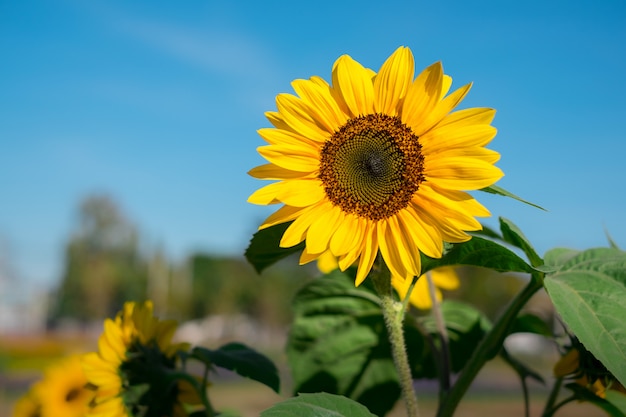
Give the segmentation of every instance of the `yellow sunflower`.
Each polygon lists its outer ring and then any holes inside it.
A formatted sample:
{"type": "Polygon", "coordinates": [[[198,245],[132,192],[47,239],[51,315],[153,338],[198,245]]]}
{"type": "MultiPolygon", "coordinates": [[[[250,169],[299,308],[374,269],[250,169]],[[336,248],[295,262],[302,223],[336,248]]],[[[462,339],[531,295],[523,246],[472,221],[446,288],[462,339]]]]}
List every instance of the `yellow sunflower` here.
{"type": "Polygon", "coordinates": [[[40,417],[40,410],[41,406],[40,401],[35,395],[32,389],[25,394],[20,397],[13,406],[12,417],[40,417]]]}
{"type": "Polygon", "coordinates": [[[108,417],[131,417],[140,409],[145,416],[157,416],[165,415],[185,416],[184,410],[180,407],[178,395],[179,391],[176,385],[164,384],[160,383],[160,378],[167,377],[168,371],[175,369],[176,351],[188,349],[187,344],[172,344],[171,340],[176,328],[176,322],[169,320],[163,321],[153,316],[153,302],[147,301],[143,303],[127,302],[114,320],[106,319],[104,323],[104,331],[99,340],[98,351],[84,356],[82,363],[89,383],[95,386],[95,397],[89,411],[89,416],[108,417]]]}
{"type": "Polygon", "coordinates": [[[626,394],[626,389],[601,363],[578,342],[576,342],[577,347],[573,347],[562,356],[554,366],[553,373],[557,377],[573,379],[576,384],[586,388],[600,398],[605,398],[607,389],[609,389],[626,394]]]}
{"type": "Polygon", "coordinates": [[[87,381],[81,365],[81,355],[72,355],[56,362],[45,369],[43,378],[32,386],[28,393],[18,400],[13,411],[13,417],[83,417],[88,409],[88,405],[93,398],[93,392],[86,387],[87,381]]]}
{"type": "MultiPolygon", "coordinates": [[[[441,290],[453,290],[458,288],[460,284],[458,276],[454,267],[442,267],[432,270],[426,273],[431,275],[435,288],[436,297],[438,301],[442,301],[442,295],[441,290]]],[[[428,283],[425,275],[422,275],[417,281],[411,293],[409,301],[415,307],[422,310],[426,310],[432,308],[432,299],[429,292],[428,283]]],[[[398,293],[400,298],[404,299],[413,280],[406,280],[396,277],[392,277],[392,285],[398,293]]]]}
{"type": "Polygon", "coordinates": [[[475,108],[452,112],[469,91],[471,83],[448,95],[452,79],[444,74],[441,63],[434,63],[414,79],[414,58],[409,48],[399,47],[386,61],[377,73],[364,67],[347,55],[341,56],[333,65],[331,85],[317,75],[307,80],[294,80],[292,85],[297,95],[279,94],[276,99],[278,111],[265,113],[274,128],[259,129],[259,134],[268,144],[257,149],[269,163],[252,169],[249,174],[255,178],[276,181],[254,192],[247,201],[262,205],[282,203],[281,207],[263,222],[260,229],[291,221],[280,242],[281,247],[291,247],[305,240],[306,244],[300,259],[301,264],[310,262],[328,250],[338,259],[339,266],[343,271],[358,259],[357,286],[365,279],[379,251],[393,275],[405,279],[420,275],[420,252],[435,259],[442,256],[443,242],[461,242],[471,239],[466,231],[481,230],[481,225],[474,217],[490,216],[490,212],[464,191],[480,189],[494,184],[504,174],[494,165],[500,154],[484,147],[496,136],[496,129],[490,125],[496,112],[488,108],[475,108]]]}

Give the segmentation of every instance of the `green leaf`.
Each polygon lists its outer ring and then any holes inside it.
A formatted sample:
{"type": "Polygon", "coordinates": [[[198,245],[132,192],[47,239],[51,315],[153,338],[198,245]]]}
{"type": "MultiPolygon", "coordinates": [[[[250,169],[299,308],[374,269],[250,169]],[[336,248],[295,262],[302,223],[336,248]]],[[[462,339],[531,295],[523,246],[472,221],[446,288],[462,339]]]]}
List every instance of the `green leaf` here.
{"type": "Polygon", "coordinates": [[[508,197],[542,210],[547,211],[547,210],[540,206],[533,203],[529,202],[514,194],[496,185],[494,185],[478,190],[492,194],[508,197]]]}
{"type": "Polygon", "coordinates": [[[534,267],[542,265],[544,262],[518,227],[508,219],[501,217],[499,218],[503,239],[512,245],[521,249],[526,255],[532,266],[534,267]]]}
{"type": "Polygon", "coordinates": [[[553,333],[551,328],[544,320],[537,316],[529,313],[525,314],[522,314],[517,317],[513,323],[510,333],[532,333],[548,337],[552,337],[553,333]]]}
{"type": "MultiPolygon", "coordinates": [[[[328,275],[311,281],[294,297],[294,318],[288,340],[287,354],[294,381],[294,392],[326,392],[343,395],[364,404],[374,413],[381,416],[391,410],[400,396],[400,389],[390,350],[387,332],[377,296],[365,284],[355,289],[353,279],[340,272],[336,271],[328,275]]],[[[404,332],[411,358],[420,357],[424,349],[424,339],[416,329],[407,325],[404,332]]]]}
{"type": "Polygon", "coordinates": [[[280,380],[277,368],[272,361],[265,356],[248,347],[243,344],[234,342],[222,346],[216,350],[212,350],[204,347],[195,347],[192,351],[191,356],[203,362],[208,366],[218,366],[232,371],[240,375],[264,384],[279,393],[280,380]]]}
{"type": "Polygon", "coordinates": [[[626,386],[626,333],[624,325],[626,312],[626,252],[611,248],[598,248],[584,251],[573,255],[562,251],[557,258],[561,264],[557,271],[546,276],[544,285],[557,311],[568,326],[582,343],[622,384],[626,386]]]}
{"type": "Polygon", "coordinates": [[[545,265],[548,265],[554,267],[553,270],[557,270],[564,264],[582,251],[565,248],[554,248],[545,253],[544,258],[545,265]]]}
{"type": "Polygon", "coordinates": [[[376,417],[374,414],[370,413],[366,407],[354,401],[342,396],[325,393],[306,394],[306,393],[276,404],[270,408],[261,412],[260,417],[290,417],[294,416],[303,417],[376,417]]]}
{"type": "Polygon", "coordinates": [[[288,222],[273,226],[260,230],[254,234],[248,247],[245,252],[245,256],[248,261],[255,269],[259,274],[268,267],[282,259],[283,259],[294,253],[301,252],[304,248],[304,242],[289,248],[282,248],[279,244],[282,237],[285,231],[292,222],[288,222]]]}
{"type": "MultiPolygon", "coordinates": [[[[598,407],[604,411],[611,417],[626,417],[626,410],[622,409],[614,404],[603,398],[599,397],[590,391],[586,388],[574,383],[564,385],[569,389],[573,391],[578,399],[589,402],[594,405],[598,407]]],[[[620,406],[624,406],[621,403],[620,406]]]]}
{"type": "Polygon", "coordinates": [[[438,259],[428,258],[422,254],[422,274],[437,267],[449,265],[468,265],[489,268],[501,272],[521,272],[530,273],[534,270],[529,264],[509,249],[493,241],[476,236],[474,236],[470,241],[452,245],[452,248],[444,254],[442,258],[438,259]]]}

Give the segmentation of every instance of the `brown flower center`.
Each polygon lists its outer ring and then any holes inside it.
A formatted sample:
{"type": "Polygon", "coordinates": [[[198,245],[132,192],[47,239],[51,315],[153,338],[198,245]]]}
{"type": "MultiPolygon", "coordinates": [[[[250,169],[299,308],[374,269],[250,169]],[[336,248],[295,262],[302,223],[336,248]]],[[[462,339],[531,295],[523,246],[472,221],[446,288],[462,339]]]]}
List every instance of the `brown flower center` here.
{"type": "Polygon", "coordinates": [[[352,213],[376,222],[390,217],[406,207],[424,179],[424,159],[418,137],[397,117],[378,113],[358,117],[351,119],[337,131],[331,137],[323,146],[321,152],[319,177],[331,202],[347,213],[352,213]]]}

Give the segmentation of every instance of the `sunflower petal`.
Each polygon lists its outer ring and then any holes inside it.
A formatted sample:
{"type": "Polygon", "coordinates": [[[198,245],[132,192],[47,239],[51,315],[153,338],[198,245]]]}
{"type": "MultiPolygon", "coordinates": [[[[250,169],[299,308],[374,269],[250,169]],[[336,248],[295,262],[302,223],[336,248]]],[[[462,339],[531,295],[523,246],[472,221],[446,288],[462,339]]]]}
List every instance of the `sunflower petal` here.
{"type": "Polygon", "coordinates": [[[333,87],[337,89],[351,113],[352,117],[374,113],[374,90],[371,76],[371,72],[367,71],[362,65],[347,55],[343,55],[335,62],[332,73],[333,87]]]}
{"type": "Polygon", "coordinates": [[[276,96],[276,103],[280,114],[286,124],[295,132],[311,140],[319,142],[325,142],[328,138],[328,133],[321,128],[310,114],[310,109],[302,100],[290,94],[283,93],[276,96]]]}
{"type": "Polygon", "coordinates": [[[408,89],[412,82],[414,74],[414,61],[413,56],[409,48],[404,47],[400,47],[387,59],[374,79],[374,91],[375,95],[374,108],[376,112],[394,116],[398,113],[400,100],[405,96],[408,89]]]}
{"type": "Polygon", "coordinates": [[[427,161],[425,169],[426,180],[438,186],[454,190],[477,190],[491,185],[498,181],[504,174],[501,170],[490,163],[481,160],[459,157],[444,158],[427,161]]]}

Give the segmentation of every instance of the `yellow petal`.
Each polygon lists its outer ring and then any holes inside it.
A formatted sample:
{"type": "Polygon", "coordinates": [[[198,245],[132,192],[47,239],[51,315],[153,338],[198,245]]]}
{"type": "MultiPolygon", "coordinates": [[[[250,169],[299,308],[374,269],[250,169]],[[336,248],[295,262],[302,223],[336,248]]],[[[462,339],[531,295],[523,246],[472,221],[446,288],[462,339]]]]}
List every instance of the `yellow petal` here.
{"type": "Polygon", "coordinates": [[[288,170],[304,172],[312,172],[319,169],[319,153],[302,147],[290,146],[269,145],[256,148],[260,155],[264,157],[267,161],[288,170]]]}
{"type": "Polygon", "coordinates": [[[436,153],[428,155],[428,160],[432,161],[436,159],[457,158],[469,158],[483,161],[489,164],[495,164],[500,158],[500,154],[493,150],[482,147],[474,146],[470,147],[466,146],[461,148],[446,149],[436,153]]]}
{"type": "Polygon", "coordinates": [[[314,178],[313,174],[311,173],[294,171],[282,168],[273,164],[263,164],[265,165],[258,166],[248,171],[248,175],[258,179],[271,180],[284,180],[300,178],[314,178]]]}
{"type": "Polygon", "coordinates": [[[270,128],[257,129],[257,133],[268,143],[274,145],[283,145],[300,146],[312,149],[311,153],[319,152],[320,147],[319,142],[312,141],[302,135],[289,130],[270,128]]]}
{"type": "Polygon", "coordinates": [[[359,224],[358,218],[351,214],[347,214],[331,238],[330,243],[330,249],[335,256],[340,256],[346,254],[358,245],[359,245],[361,240],[363,231],[359,224]]]}
{"type": "Polygon", "coordinates": [[[337,269],[338,267],[337,257],[333,255],[330,250],[328,250],[317,257],[317,267],[322,273],[327,274],[337,269]]]}
{"type": "Polygon", "coordinates": [[[316,122],[311,115],[311,111],[307,105],[298,98],[292,95],[283,93],[278,95],[276,98],[277,107],[281,116],[285,122],[292,130],[305,137],[311,140],[319,142],[325,142],[329,136],[328,132],[325,132],[316,122]]]}
{"type": "Polygon", "coordinates": [[[322,203],[308,207],[300,212],[299,216],[293,221],[285,231],[281,239],[280,244],[281,247],[291,247],[296,245],[305,240],[307,232],[311,224],[315,221],[319,214],[329,207],[329,203],[322,203]]]}
{"type": "Polygon", "coordinates": [[[361,249],[355,282],[355,286],[359,286],[365,279],[370,271],[378,253],[379,248],[376,227],[377,226],[369,224],[366,230],[364,238],[362,243],[363,245],[361,249]]]}
{"type": "Polygon", "coordinates": [[[343,220],[344,215],[338,207],[333,206],[331,209],[320,214],[316,220],[312,223],[308,231],[306,239],[306,245],[308,252],[313,253],[320,254],[328,249],[330,239],[343,220]]]}
{"type": "Polygon", "coordinates": [[[479,160],[460,157],[449,157],[451,158],[429,160],[425,162],[425,174],[426,180],[437,186],[454,190],[477,190],[491,185],[498,181],[504,174],[500,169],[489,163],[479,160]]]}
{"type": "MultiPolygon", "coordinates": [[[[403,210],[401,216],[407,232],[411,235],[412,240],[419,250],[428,256],[434,258],[438,258],[442,256],[443,240],[440,230],[437,226],[436,220],[430,215],[429,211],[415,205],[410,205],[403,210]]],[[[419,272],[414,275],[419,275],[419,272]]]]}
{"type": "Polygon", "coordinates": [[[409,274],[403,260],[400,250],[393,233],[392,226],[390,226],[389,221],[380,221],[377,225],[377,235],[379,244],[379,248],[384,261],[392,274],[400,277],[406,279],[409,274]]]}
{"type": "MultiPolygon", "coordinates": [[[[412,128],[415,126],[419,127],[433,110],[438,102],[441,92],[443,73],[443,69],[440,62],[431,65],[419,74],[415,81],[409,86],[402,105],[401,116],[403,122],[412,128]]],[[[413,130],[418,136],[424,132],[419,132],[414,129],[413,130]]]]}
{"type": "Polygon", "coordinates": [[[332,72],[333,87],[337,89],[351,113],[352,117],[374,113],[374,93],[371,73],[365,69],[362,65],[347,55],[342,55],[335,63],[332,72]]]}
{"type": "Polygon", "coordinates": [[[422,150],[426,157],[434,153],[450,149],[465,147],[482,147],[488,145],[496,135],[497,131],[495,127],[488,125],[470,125],[458,128],[456,124],[449,124],[444,126],[438,125],[434,128],[419,138],[419,141],[422,145],[422,150]]]}
{"type": "Polygon", "coordinates": [[[455,267],[440,267],[429,271],[434,284],[439,288],[446,290],[453,290],[457,289],[460,285],[460,281],[455,267]]]}
{"type": "Polygon", "coordinates": [[[259,229],[260,230],[279,224],[291,221],[300,216],[300,213],[306,208],[286,206],[283,206],[264,220],[259,229]]]}
{"type": "Polygon", "coordinates": [[[437,124],[443,120],[447,114],[451,112],[463,99],[469,91],[472,84],[470,83],[458,89],[442,100],[430,111],[424,115],[425,117],[417,123],[407,123],[416,135],[422,136],[437,124]]]}
{"type": "Polygon", "coordinates": [[[376,112],[394,116],[398,113],[400,100],[405,96],[408,89],[412,82],[414,74],[414,61],[413,56],[409,48],[404,47],[400,47],[387,59],[374,79],[374,91],[375,95],[374,108],[376,112]]]}
{"type": "Polygon", "coordinates": [[[327,196],[319,180],[314,180],[304,179],[302,180],[292,180],[273,183],[261,188],[253,193],[248,199],[248,202],[255,204],[264,205],[273,204],[277,202],[282,202],[288,205],[296,207],[305,207],[317,203],[327,196]]]}
{"type": "Polygon", "coordinates": [[[337,130],[348,120],[348,116],[341,110],[338,104],[332,96],[329,85],[320,85],[318,81],[310,80],[296,80],[291,83],[296,92],[309,107],[314,114],[317,121],[331,134],[337,130]]]}
{"type": "Polygon", "coordinates": [[[265,115],[272,125],[278,129],[282,130],[291,131],[293,132],[292,128],[285,122],[283,117],[278,112],[274,112],[268,111],[269,112],[265,112],[265,115]]]}
{"type": "Polygon", "coordinates": [[[496,114],[496,110],[489,108],[470,108],[453,112],[448,115],[442,120],[438,126],[438,128],[449,125],[454,125],[458,128],[468,126],[485,124],[487,125],[491,124],[496,114]]]}

